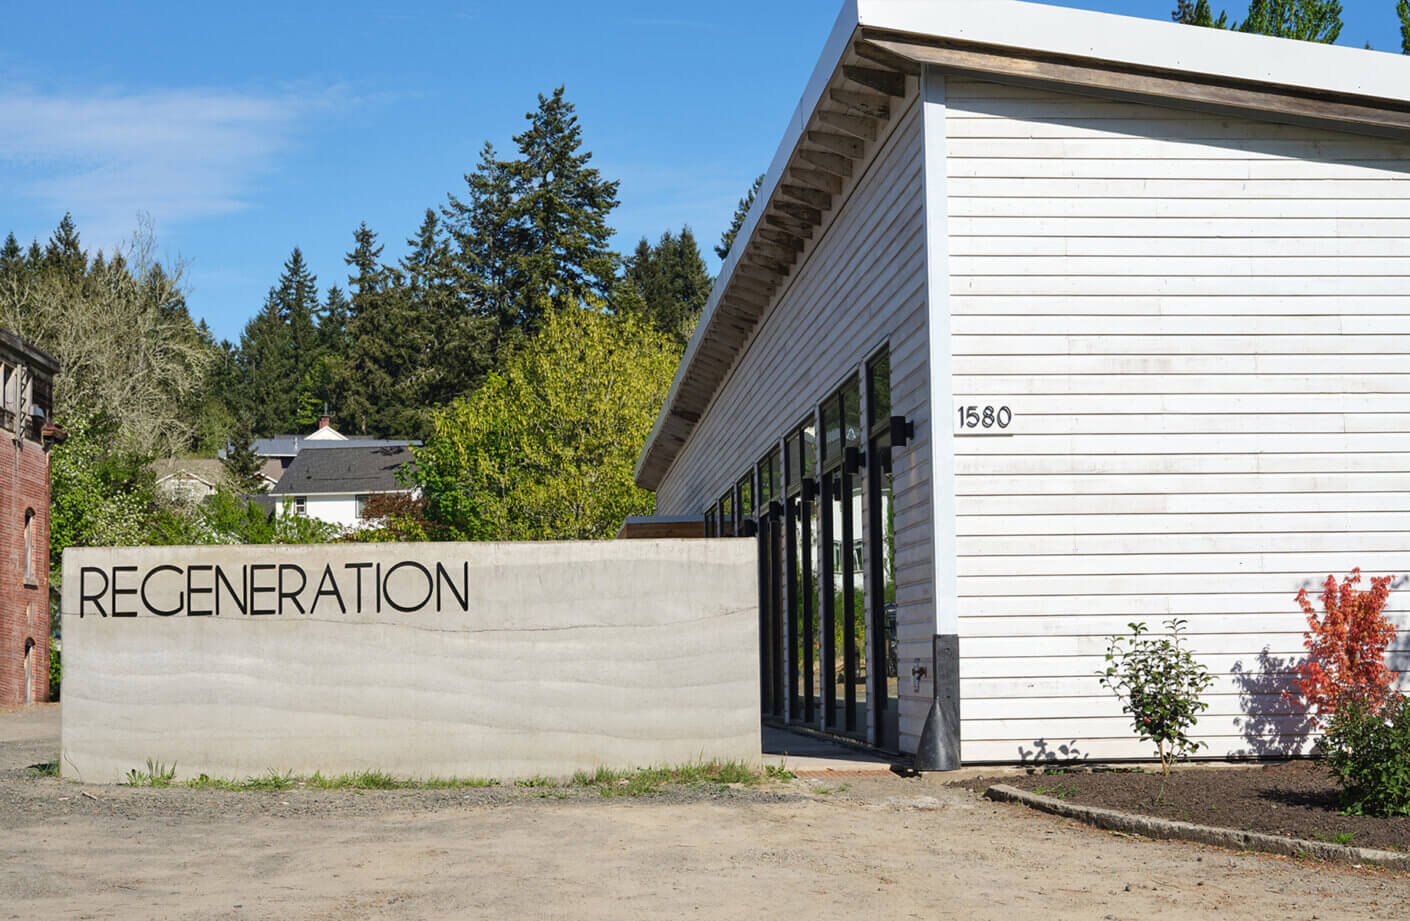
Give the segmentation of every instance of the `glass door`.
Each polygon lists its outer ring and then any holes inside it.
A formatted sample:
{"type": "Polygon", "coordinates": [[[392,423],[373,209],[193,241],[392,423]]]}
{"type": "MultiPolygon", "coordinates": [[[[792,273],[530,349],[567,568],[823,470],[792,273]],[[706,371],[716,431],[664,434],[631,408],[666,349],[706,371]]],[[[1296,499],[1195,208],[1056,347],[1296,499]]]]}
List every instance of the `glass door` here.
{"type": "Polygon", "coordinates": [[[825,728],[864,739],[867,727],[866,642],[860,543],[862,483],[857,476],[859,463],[860,411],[858,387],[854,384],[842,388],[823,404],[822,476],[823,544],[828,550],[823,560],[825,578],[823,639],[825,728]]]}
{"type": "Polygon", "coordinates": [[[899,750],[899,720],[895,559],[895,525],[891,455],[889,373],[889,356],[884,352],[868,366],[868,386],[869,432],[867,476],[868,500],[868,559],[871,590],[869,602],[871,641],[872,692],[875,696],[877,719],[876,746],[892,750],[899,750]]]}

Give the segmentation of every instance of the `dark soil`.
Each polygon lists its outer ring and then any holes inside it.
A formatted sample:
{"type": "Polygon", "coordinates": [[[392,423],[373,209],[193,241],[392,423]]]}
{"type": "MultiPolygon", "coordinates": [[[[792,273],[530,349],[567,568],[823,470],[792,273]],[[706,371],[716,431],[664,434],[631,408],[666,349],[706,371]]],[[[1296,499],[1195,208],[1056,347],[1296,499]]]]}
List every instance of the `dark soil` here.
{"type": "Polygon", "coordinates": [[[981,791],[994,783],[1005,783],[1024,790],[1079,803],[1186,822],[1358,846],[1410,852],[1410,817],[1384,818],[1342,815],[1340,811],[1339,790],[1323,765],[1309,761],[1294,761],[1253,767],[1189,766],[1173,769],[1160,802],[1155,802],[1161,779],[1159,771],[1079,769],[968,781],[963,785],[981,791]]]}

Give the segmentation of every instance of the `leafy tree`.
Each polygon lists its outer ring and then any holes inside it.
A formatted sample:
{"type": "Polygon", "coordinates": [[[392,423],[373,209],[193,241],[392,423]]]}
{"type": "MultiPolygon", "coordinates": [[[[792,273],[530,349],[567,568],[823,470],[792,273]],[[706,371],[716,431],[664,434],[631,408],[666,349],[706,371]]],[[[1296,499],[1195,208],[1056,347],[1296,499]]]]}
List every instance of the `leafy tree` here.
{"type": "Polygon", "coordinates": [[[213,357],[211,343],[192,322],[184,306],[182,265],[164,267],[152,256],[155,246],[149,224],[143,224],[127,245],[105,261],[101,256],[88,263],[71,218],[65,216],[45,250],[33,244],[20,265],[11,260],[0,276],[0,325],[60,358],[61,367],[55,383],[55,416],[65,422],[101,415],[110,421],[121,449],[166,457],[189,448],[194,432],[189,401],[200,389],[213,357]]]}
{"type": "MultiPolygon", "coordinates": [[[[626,263],[626,276],[635,285],[641,296],[627,301],[626,309],[638,312],[642,318],[683,347],[688,340],[709,296],[712,280],[707,271],[694,237],[688,227],[683,227],[679,235],[664,233],[653,248],[644,237],[626,263]]],[[[613,304],[618,313],[624,311],[623,305],[613,304]]]]}
{"type": "Polygon", "coordinates": [[[727,259],[737,234],[743,225],[765,178],[765,174],[760,174],[753,182],[745,197],[741,198],[737,205],[729,227],[722,235],[720,244],[715,247],[715,251],[721,260],[727,259]]]}
{"type": "Polygon", "coordinates": [[[71,546],[116,546],[143,543],[156,504],[155,485],[148,456],[122,449],[118,422],[110,417],[92,416],[67,419],[68,438],[51,450],[50,558],[53,583],[60,581],[62,551],[71,546]]]}
{"type": "Polygon", "coordinates": [[[627,515],[650,513],[654,496],[634,486],[633,475],[637,449],[645,440],[670,383],[678,354],[670,341],[632,317],[608,315],[589,307],[572,306],[548,314],[540,331],[490,375],[476,392],[435,413],[433,431],[424,448],[418,450],[413,476],[424,492],[427,522],[438,538],[480,540],[587,539],[612,537],[627,515]]]}
{"type": "Polygon", "coordinates": [[[1309,657],[1298,666],[1300,695],[1307,704],[1317,710],[1316,718],[1325,719],[1348,701],[1355,699],[1375,708],[1384,703],[1391,693],[1395,676],[1385,664],[1385,652],[1396,635],[1396,627],[1383,615],[1393,577],[1387,576],[1371,579],[1369,591],[1359,591],[1360,569],[1354,569],[1339,585],[1331,574],[1325,580],[1321,597],[1323,613],[1319,618],[1305,587],[1298,592],[1297,600],[1307,620],[1308,630],[1303,637],[1309,657]]]}
{"type": "Polygon", "coordinates": [[[1410,0],[1397,0],[1396,10],[1400,23],[1400,32],[1402,40],[1402,54],[1410,54],[1410,0]]]}
{"type": "Polygon", "coordinates": [[[185,507],[165,506],[156,514],[150,531],[149,542],[160,545],[305,544],[328,542],[338,536],[339,529],[334,525],[304,516],[272,513],[227,489],[220,489],[198,505],[185,507]]]}
{"type": "Polygon", "coordinates": [[[1222,10],[1216,20],[1213,16],[1208,0],[1178,0],[1177,9],[1171,13],[1172,20],[1178,23],[1223,29],[1228,28],[1228,13],[1222,10]]]}

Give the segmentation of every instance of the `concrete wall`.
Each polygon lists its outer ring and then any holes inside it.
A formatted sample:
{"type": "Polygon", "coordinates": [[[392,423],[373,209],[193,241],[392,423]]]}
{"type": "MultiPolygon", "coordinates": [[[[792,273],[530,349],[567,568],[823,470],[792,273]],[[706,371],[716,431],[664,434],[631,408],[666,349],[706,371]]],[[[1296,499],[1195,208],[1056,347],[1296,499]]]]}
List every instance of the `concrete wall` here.
{"type": "Polygon", "coordinates": [[[175,765],[179,776],[247,777],[272,769],[307,774],[379,769],[400,776],[516,777],[567,774],[582,768],[680,763],[701,758],[760,760],[756,566],[752,541],[647,540],[626,542],[131,548],[66,550],[63,599],[65,671],[61,768],[65,778],[111,783],[151,759],[175,765]]]}

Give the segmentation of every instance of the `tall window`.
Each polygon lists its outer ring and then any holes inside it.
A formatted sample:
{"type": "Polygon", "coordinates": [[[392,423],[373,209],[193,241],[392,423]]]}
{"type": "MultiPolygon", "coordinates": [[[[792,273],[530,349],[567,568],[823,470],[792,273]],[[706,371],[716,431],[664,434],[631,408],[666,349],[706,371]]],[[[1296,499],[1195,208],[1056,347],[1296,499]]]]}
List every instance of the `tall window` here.
{"type": "Polygon", "coordinates": [[[35,511],[31,507],[25,511],[24,528],[24,579],[27,584],[33,585],[37,584],[37,578],[34,557],[35,531],[35,511]]]}

